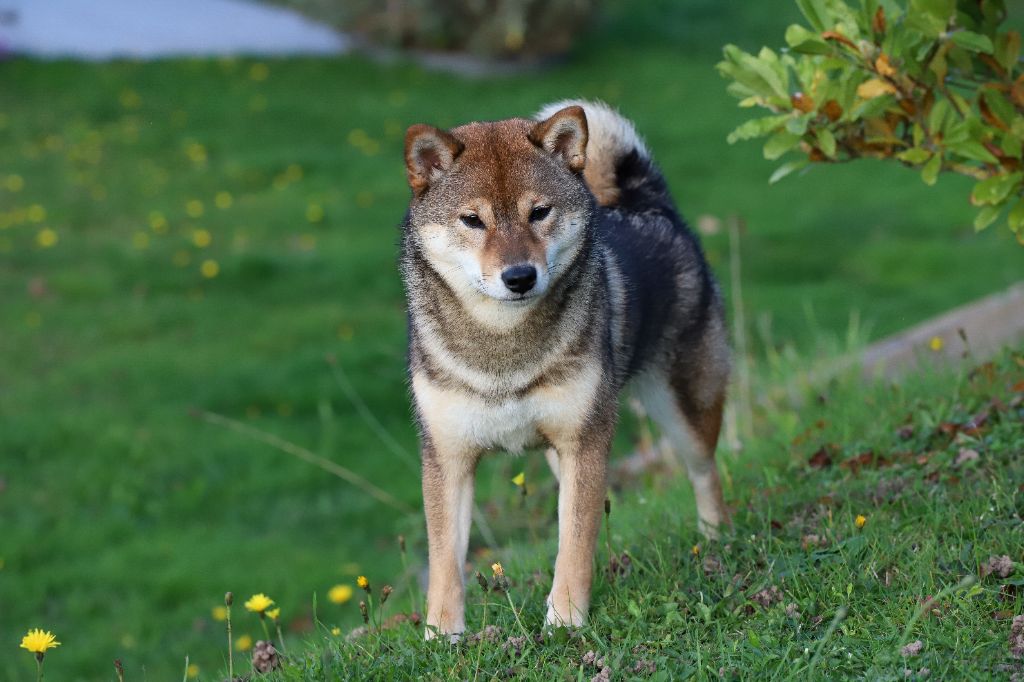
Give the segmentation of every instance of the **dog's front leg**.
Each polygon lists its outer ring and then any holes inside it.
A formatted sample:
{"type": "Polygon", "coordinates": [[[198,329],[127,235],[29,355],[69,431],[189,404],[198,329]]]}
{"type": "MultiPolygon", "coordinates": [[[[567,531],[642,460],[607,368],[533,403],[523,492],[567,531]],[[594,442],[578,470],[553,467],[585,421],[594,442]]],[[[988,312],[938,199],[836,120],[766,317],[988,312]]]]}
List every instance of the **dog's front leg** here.
{"type": "Polygon", "coordinates": [[[464,569],[470,532],[475,468],[479,454],[436,446],[425,437],[422,455],[422,485],[428,536],[429,566],[429,582],[427,600],[426,638],[430,639],[437,635],[450,635],[454,639],[465,630],[464,607],[464,569]]]}
{"type": "Polygon", "coordinates": [[[554,445],[558,453],[559,475],[559,496],[558,505],[559,527],[559,544],[551,593],[548,598],[546,624],[558,626],[579,626],[584,624],[588,613],[592,580],[592,564],[607,488],[606,477],[611,429],[597,429],[595,433],[583,434],[554,445]]]}

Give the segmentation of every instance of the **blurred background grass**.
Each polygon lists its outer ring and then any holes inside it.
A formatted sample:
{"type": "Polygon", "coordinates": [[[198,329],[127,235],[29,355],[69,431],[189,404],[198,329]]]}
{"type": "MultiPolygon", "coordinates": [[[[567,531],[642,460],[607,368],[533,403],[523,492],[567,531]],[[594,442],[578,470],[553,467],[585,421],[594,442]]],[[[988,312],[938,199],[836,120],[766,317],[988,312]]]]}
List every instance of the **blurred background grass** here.
{"type": "MultiPolygon", "coordinates": [[[[210,616],[226,589],[242,595],[264,590],[280,602],[288,631],[309,627],[314,592],[322,621],[347,625],[359,620],[355,604],[333,605],[323,598],[333,584],[401,573],[395,535],[407,533],[414,553],[424,553],[420,517],[384,507],[365,493],[287,455],[190,416],[192,407],[218,412],[299,443],[360,473],[414,508],[419,506],[418,471],[383,445],[356,412],[324,360],[332,354],[383,426],[413,458],[416,446],[404,378],[405,322],[396,259],[397,228],[408,196],[400,153],[404,128],[419,121],[441,125],[530,114],[546,101],[571,96],[604,98],[634,119],[663,167],[683,213],[704,226],[708,257],[731,294],[725,216],[742,215],[743,304],[754,341],[755,364],[768,348],[790,343],[808,353],[846,333],[855,312],[873,339],[1009,284],[1020,276],[1021,252],[1006,229],[973,234],[966,181],[953,177],[928,190],[914,173],[864,162],[767,186],[771,168],[755,145],[727,146],[725,136],[742,118],[713,68],[726,41],[751,49],[778,42],[797,12],[791,3],[689,2],[628,3],[610,1],[568,61],[540,73],[471,80],[353,56],[335,59],[196,59],[98,64],[11,59],[0,63],[0,567],[0,635],[7,642],[36,625],[67,633],[78,643],[46,663],[53,679],[93,679],[117,655],[155,680],[179,673],[185,652],[206,671],[220,667],[220,627],[210,616]]],[[[483,477],[500,499],[516,499],[508,480],[525,463],[501,457],[483,477]]],[[[501,542],[523,530],[503,531],[501,506],[489,508],[501,542]]],[[[5,656],[0,672],[16,680],[25,670],[5,656]]],[[[258,635],[255,619],[242,619],[238,631],[258,635]]],[[[543,477],[536,457],[524,466],[543,477]]]]}

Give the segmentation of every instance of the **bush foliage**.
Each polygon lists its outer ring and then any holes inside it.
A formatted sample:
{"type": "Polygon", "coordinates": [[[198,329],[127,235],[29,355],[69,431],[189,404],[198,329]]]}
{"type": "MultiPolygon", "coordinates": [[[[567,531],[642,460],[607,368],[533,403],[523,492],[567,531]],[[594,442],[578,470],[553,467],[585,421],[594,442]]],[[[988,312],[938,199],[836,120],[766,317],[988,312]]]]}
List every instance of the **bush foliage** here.
{"type": "Polygon", "coordinates": [[[569,50],[578,34],[585,28],[597,5],[597,0],[556,0],[541,2],[529,0],[371,0],[284,0],[284,2],[312,15],[326,20],[375,44],[396,48],[469,53],[489,58],[545,57],[563,54],[569,50]]]}
{"type": "Polygon", "coordinates": [[[789,157],[771,176],[772,183],[809,165],[865,158],[891,159],[919,170],[924,183],[933,185],[942,171],[951,171],[977,179],[969,199],[979,210],[973,225],[980,231],[1005,214],[1009,227],[1024,245],[1024,76],[1018,64],[1021,34],[1004,26],[1007,14],[1004,0],[863,0],[856,9],[842,0],[796,0],[808,26],[793,24],[785,32],[786,47],[780,53],[765,47],[755,56],[729,44],[717,69],[731,82],[727,90],[741,100],[739,106],[766,109],[771,114],[750,119],[731,132],[728,142],[765,137],[764,156],[770,160],[789,157]]]}

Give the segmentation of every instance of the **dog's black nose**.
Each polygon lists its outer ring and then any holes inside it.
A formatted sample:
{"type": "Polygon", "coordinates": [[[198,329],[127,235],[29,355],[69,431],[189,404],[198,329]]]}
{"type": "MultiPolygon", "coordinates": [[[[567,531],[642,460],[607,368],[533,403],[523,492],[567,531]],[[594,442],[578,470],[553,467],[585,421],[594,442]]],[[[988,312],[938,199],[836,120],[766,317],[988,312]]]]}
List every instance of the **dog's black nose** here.
{"type": "Polygon", "coordinates": [[[534,287],[537,277],[537,272],[535,267],[531,265],[518,265],[507,268],[503,271],[501,276],[502,280],[508,289],[513,292],[519,294],[523,294],[529,291],[534,287]]]}

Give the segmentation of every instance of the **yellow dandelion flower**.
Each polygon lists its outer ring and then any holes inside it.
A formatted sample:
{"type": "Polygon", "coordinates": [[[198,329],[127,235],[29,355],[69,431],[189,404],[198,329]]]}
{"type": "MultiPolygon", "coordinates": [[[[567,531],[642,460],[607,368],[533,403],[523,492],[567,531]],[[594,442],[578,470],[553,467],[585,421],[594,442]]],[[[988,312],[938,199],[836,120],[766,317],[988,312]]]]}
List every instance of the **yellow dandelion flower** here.
{"type": "Polygon", "coordinates": [[[355,147],[360,148],[368,142],[370,138],[364,130],[357,128],[350,131],[347,137],[349,144],[355,147]]]}
{"type": "Polygon", "coordinates": [[[215,196],[214,202],[216,207],[220,209],[229,209],[233,204],[233,197],[228,191],[220,191],[215,196]]]}
{"type": "Polygon", "coordinates": [[[235,644],[237,650],[244,652],[249,650],[252,646],[253,641],[250,635],[244,634],[236,639],[235,644]]]}
{"type": "Polygon", "coordinates": [[[244,603],[245,608],[250,611],[261,614],[271,607],[275,602],[263,593],[257,593],[244,603]]]}
{"type": "Polygon", "coordinates": [[[491,566],[494,577],[499,577],[504,575],[503,567],[500,562],[496,562],[491,566]]]}
{"type": "Polygon", "coordinates": [[[929,347],[933,352],[937,352],[942,350],[944,346],[944,341],[940,336],[935,336],[930,339],[929,343],[929,347]]]}
{"type": "Polygon", "coordinates": [[[211,279],[219,275],[220,267],[217,261],[212,259],[208,259],[203,261],[200,267],[200,271],[203,277],[211,279]]]}
{"type": "Polygon", "coordinates": [[[195,245],[200,248],[206,248],[212,243],[212,235],[207,229],[195,229],[192,233],[192,240],[195,245]]]}
{"type": "Polygon", "coordinates": [[[120,93],[119,100],[120,104],[125,108],[130,109],[138,108],[141,104],[141,98],[138,93],[131,89],[125,89],[120,93]]]}
{"type": "Polygon", "coordinates": [[[168,228],[168,224],[165,216],[160,211],[151,211],[148,217],[148,220],[150,227],[155,233],[162,234],[166,232],[168,228]]]}
{"type": "Polygon", "coordinates": [[[133,235],[132,239],[133,245],[136,249],[142,250],[148,247],[150,242],[149,236],[146,232],[136,231],[133,235]]]}
{"type": "Polygon", "coordinates": [[[50,248],[57,244],[59,238],[57,233],[52,228],[44,228],[37,233],[36,238],[37,244],[42,248],[50,248]]]}
{"type": "Polygon", "coordinates": [[[857,515],[855,519],[855,525],[858,529],[862,528],[866,525],[867,521],[867,517],[863,515],[857,515]]]}
{"type": "Polygon", "coordinates": [[[368,592],[370,591],[370,587],[368,579],[364,575],[358,576],[356,581],[358,586],[362,589],[368,592]]]}
{"type": "Polygon", "coordinates": [[[280,616],[280,608],[274,608],[266,612],[267,616],[274,621],[278,620],[280,616]]]}
{"type": "Polygon", "coordinates": [[[265,63],[257,62],[250,67],[249,76],[251,80],[258,82],[266,80],[269,75],[269,68],[265,63]]]}
{"type": "Polygon", "coordinates": [[[699,556],[701,549],[699,544],[695,544],[691,549],[691,553],[695,556],[699,556]]]}
{"type": "Polygon", "coordinates": [[[204,164],[207,160],[207,152],[205,146],[200,143],[193,142],[186,145],[185,152],[187,157],[195,164],[204,164]]]}
{"type": "Polygon", "coordinates": [[[45,208],[38,204],[32,204],[27,211],[27,217],[30,222],[37,223],[41,223],[46,219],[47,213],[45,208]]]}
{"type": "Polygon", "coordinates": [[[196,664],[192,663],[188,665],[186,674],[189,679],[193,679],[198,677],[200,672],[200,667],[196,664]]]}
{"type": "Polygon", "coordinates": [[[211,613],[212,618],[216,621],[225,621],[227,617],[227,611],[226,607],[222,605],[219,605],[212,608],[211,613]]]}
{"type": "Polygon", "coordinates": [[[333,627],[331,630],[331,634],[336,637],[341,635],[341,629],[338,627],[333,627]]]}
{"type": "Polygon", "coordinates": [[[48,649],[58,647],[61,643],[56,640],[55,635],[48,631],[44,631],[40,629],[32,629],[23,637],[21,642],[20,647],[37,654],[44,654],[48,649]]]}
{"type": "Polygon", "coordinates": [[[5,188],[12,193],[21,191],[24,186],[24,180],[19,174],[10,174],[6,176],[4,183],[5,188]]]}
{"type": "Polygon", "coordinates": [[[312,223],[316,223],[322,221],[324,217],[324,210],[321,204],[312,203],[307,206],[305,214],[307,220],[312,223]]]}
{"type": "Polygon", "coordinates": [[[343,604],[350,600],[353,595],[353,590],[351,586],[346,584],[338,584],[329,589],[328,596],[329,601],[335,604],[343,604]]]}
{"type": "Polygon", "coordinates": [[[517,486],[522,488],[525,484],[525,472],[521,472],[514,477],[510,480],[517,486]]]}
{"type": "Polygon", "coordinates": [[[200,218],[204,213],[205,209],[202,201],[193,198],[186,203],[186,212],[189,217],[194,218],[200,218]]]}

